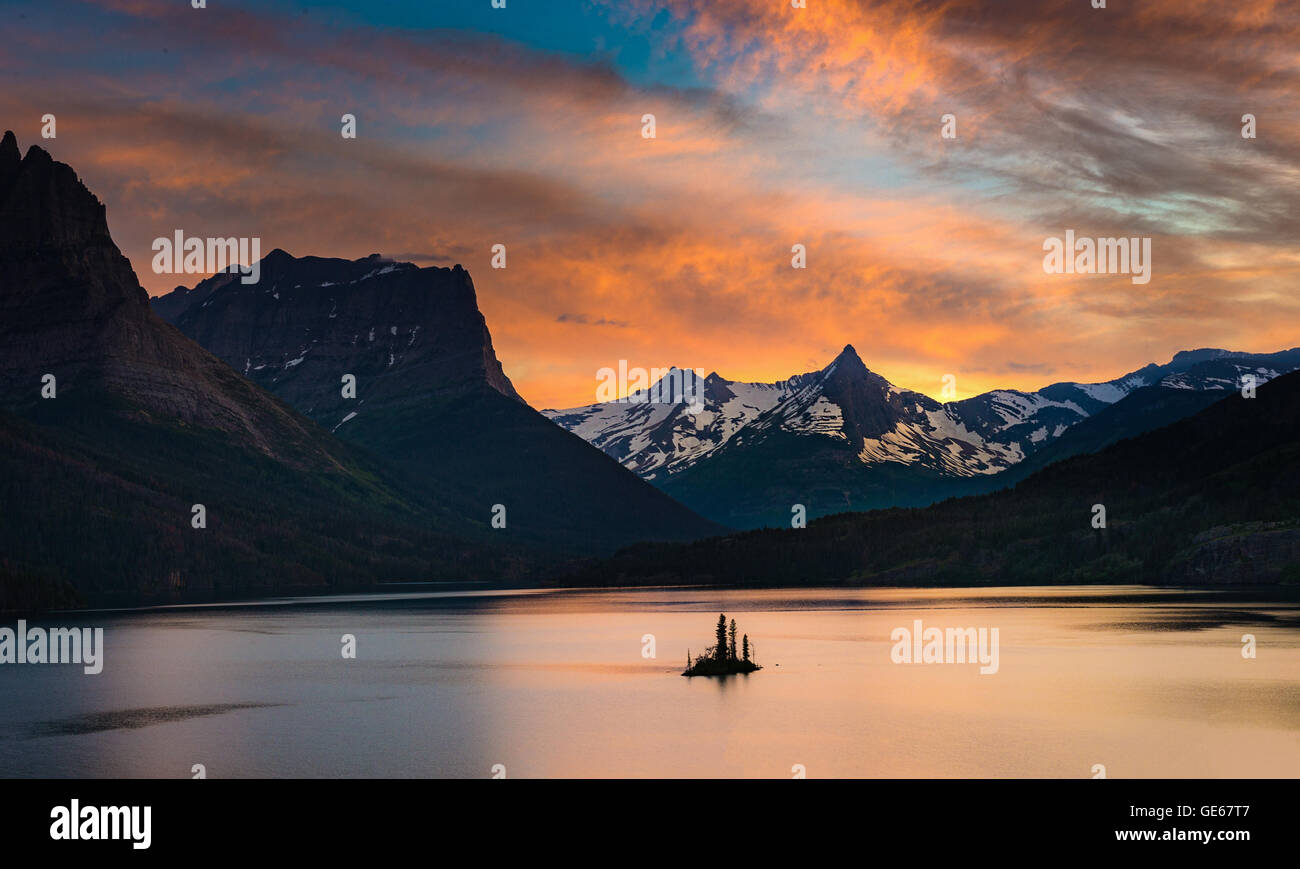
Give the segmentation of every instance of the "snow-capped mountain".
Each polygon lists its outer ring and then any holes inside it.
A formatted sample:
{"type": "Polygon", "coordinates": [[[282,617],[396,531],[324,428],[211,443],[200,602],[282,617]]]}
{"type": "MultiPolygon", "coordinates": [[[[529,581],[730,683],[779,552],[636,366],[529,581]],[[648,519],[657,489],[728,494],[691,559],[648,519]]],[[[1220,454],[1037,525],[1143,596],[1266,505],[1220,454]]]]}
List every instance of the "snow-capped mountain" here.
{"type": "Polygon", "coordinates": [[[739,525],[786,512],[792,503],[807,503],[813,491],[826,495],[824,508],[809,506],[810,515],[837,510],[918,504],[964,490],[941,482],[995,476],[1060,440],[1074,426],[1147,386],[1219,392],[1239,388],[1244,374],[1253,374],[1259,383],[1300,367],[1300,349],[1263,355],[1214,350],[1183,351],[1165,365],[1152,365],[1105,383],[1057,383],[1036,391],[996,390],[964,400],[942,403],[924,394],[900,388],[867,369],[850,344],[824,369],[770,384],[732,382],[712,373],[702,381],[702,410],[680,401],[653,403],[646,400],[655,388],[623,400],[543,413],[708,516],[739,525]],[[782,477],[789,470],[798,481],[782,477]]]}
{"type": "Polygon", "coordinates": [[[691,466],[725,444],[736,433],[798,391],[801,385],[820,374],[800,375],[773,384],[726,381],[715,372],[703,378],[690,369],[671,369],[661,382],[681,383],[680,394],[674,392],[672,401],[650,401],[659,394],[653,388],[632,392],[624,399],[563,411],[545,410],[541,413],[616,459],[645,479],[652,480],[691,466]],[[699,397],[704,408],[698,411],[690,401],[680,400],[683,396],[699,397]]]}

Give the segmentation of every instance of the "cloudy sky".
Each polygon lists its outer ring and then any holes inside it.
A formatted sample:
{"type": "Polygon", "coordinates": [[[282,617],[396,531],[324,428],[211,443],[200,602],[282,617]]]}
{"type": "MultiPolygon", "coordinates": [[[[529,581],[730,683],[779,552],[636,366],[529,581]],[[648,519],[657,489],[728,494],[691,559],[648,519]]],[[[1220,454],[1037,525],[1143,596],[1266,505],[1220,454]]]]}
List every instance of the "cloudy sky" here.
{"type": "Polygon", "coordinates": [[[537,408],[591,403],[603,366],[694,367],[742,380],[772,380],[823,367],[846,343],[893,383],[936,395],[950,372],[962,397],[996,387],[1035,388],[1057,380],[1103,380],[1196,346],[1268,351],[1300,344],[1300,3],[1259,0],[1110,0],[1105,10],[1081,0],[811,0],[800,10],[786,0],[510,0],[499,10],[488,0],[351,0],[335,3],[156,0],[0,0],[0,125],[73,165],[108,207],[110,229],[152,295],[198,279],[151,272],[151,242],[159,236],[256,236],[295,255],[359,257],[376,252],[429,265],[461,263],[470,270],[500,358],[519,391],[537,408]],[[1151,237],[1152,280],[1137,286],[1126,276],[1045,274],[1043,240],[1071,230],[1081,237],[1151,237]],[[57,116],[57,140],[39,139],[43,114],[57,116]],[[507,245],[507,269],[490,268],[492,245],[507,245]],[[340,136],[342,114],[357,116],[357,139],[340,136]],[[807,269],[791,268],[793,244],[807,246],[807,269]],[[941,137],[942,115],[956,116],[956,139],[941,137]],[[1256,116],[1256,139],[1242,138],[1242,115],[1256,116]],[[656,116],[656,138],[642,137],[644,114],[656,116]]]}

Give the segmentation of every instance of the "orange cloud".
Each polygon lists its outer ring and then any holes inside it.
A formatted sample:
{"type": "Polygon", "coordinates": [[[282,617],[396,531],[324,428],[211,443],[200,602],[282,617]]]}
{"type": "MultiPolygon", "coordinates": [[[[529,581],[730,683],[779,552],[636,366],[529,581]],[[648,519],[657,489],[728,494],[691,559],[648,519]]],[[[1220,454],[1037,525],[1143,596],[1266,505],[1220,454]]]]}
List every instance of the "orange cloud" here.
{"type": "MultiPolygon", "coordinates": [[[[298,255],[357,256],[417,252],[428,262],[469,267],[499,355],[518,390],[537,407],[567,407],[593,401],[597,371],[622,359],[641,367],[698,367],[736,379],[773,380],[824,366],[847,342],[855,345],[869,366],[900,385],[935,393],[944,374],[955,373],[963,396],[995,387],[1035,388],[1052,379],[1103,380],[1193,346],[1270,350],[1296,343],[1298,123],[1282,109],[1295,83],[1295,24],[1268,4],[1147,4],[1098,19],[1086,3],[950,2],[855,3],[817,0],[801,11],[779,3],[676,2],[680,44],[713,88],[637,87],[603,64],[578,63],[502,40],[330,26],[238,10],[216,11],[199,32],[176,9],[117,1],[124,50],[171,39],[177,70],[92,77],[49,69],[0,94],[2,116],[33,119],[57,105],[61,137],[46,144],[107,202],[110,226],[150,292],[165,292],[184,279],[150,272],[149,242],[180,228],[192,235],[251,235],[298,255]],[[1156,278],[1140,289],[1123,276],[1044,275],[1041,242],[1069,227],[1091,236],[1152,236],[1156,278]],[[218,87],[234,70],[258,74],[257,100],[218,87]],[[1258,113],[1267,135],[1248,143],[1236,131],[1243,105],[1258,113]],[[342,140],[337,121],[345,110],[359,114],[359,139],[342,140]],[[958,141],[939,137],[940,113],[958,114],[958,141]],[[507,270],[488,267],[496,242],[510,250],[507,270]],[[790,267],[795,243],[807,245],[808,269],[790,267]],[[655,113],[658,137],[642,139],[640,118],[655,113]]],[[[102,38],[72,30],[65,36],[73,47],[102,38]]]]}

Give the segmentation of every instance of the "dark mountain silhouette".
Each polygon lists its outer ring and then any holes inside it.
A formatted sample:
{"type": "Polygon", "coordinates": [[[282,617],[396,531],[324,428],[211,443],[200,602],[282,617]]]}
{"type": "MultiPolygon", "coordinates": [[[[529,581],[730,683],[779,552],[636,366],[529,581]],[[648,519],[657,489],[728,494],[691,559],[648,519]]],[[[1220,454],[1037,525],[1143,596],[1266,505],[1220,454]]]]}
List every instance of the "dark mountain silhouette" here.
{"type": "Polygon", "coordinates": [[[1189,417],[1099,450],[1051,464],[1009,489],[990,494],[952,499],[921,509],[893,509],[827,516],[802,529],[754,531],[688,545],[636,546],[561,582],[577,584],[892,585],[1070,584],[1074,583],[1263,584],[1300,582],[1300,371],[1272,379],[1251,399],[1234,392],[1189,417]],[[1093,527],[1095,504],[1105,507],[1105,528],[1093,527]]]}
{"type": "Polygon", "coordinates": [[[488,521],[496,504],[505,508],[503,536],[566,552],[601,555],[634,541],[695,539],[724,529],[700,518],[593,447],[531,409],[515,391],[497,359],[469,274],[462,268],[421,268],[372,256],[353,261],[312,257],[295,258],[278,249],[262,260],[258,284],[243,284],[235,274],[221,274],[153,302],[184,332],[259,385],[276,394],[339,436],[381,458],[407,481],[451,508],[488,521]],[[345,375],[356,377],[356,396],[345,396],[340,386],[345,375]]]}
{"type": "Polygon", "coordinates": [[[513,574],[523,561],[509,546],[486,547],[487,525],[412,494],[382,467],[249,381],[153,314],[146,294],[109,234],[105,208],[66,166],[35,145],[20,159],[15,137],[8,132],[0,143],[0,503],[0,609],[84,601],[122,603],[366,586],[380,580],[513,574]],[[191,527],[193,504],[206,508],[207,528],[191,527]],[[51,374],[55,397],[41,397],[51,374]]]}

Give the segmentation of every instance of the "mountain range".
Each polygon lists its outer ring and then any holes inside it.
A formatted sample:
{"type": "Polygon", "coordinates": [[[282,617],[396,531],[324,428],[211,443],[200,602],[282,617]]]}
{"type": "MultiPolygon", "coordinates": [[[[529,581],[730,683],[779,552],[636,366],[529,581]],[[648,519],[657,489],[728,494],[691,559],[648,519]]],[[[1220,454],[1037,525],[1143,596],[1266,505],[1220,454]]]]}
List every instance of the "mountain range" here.
{"type": "Polygon", "coordinates": [[[1031,393],[1004,389],[949,403],[889,384],[847,347],[825,368],[766,385],[673,371],[671,397],[697,393],[700,404],[631,400],[539,413],[518,394],[497,356],[469,274],[462,268],[424,268],[374,255],[354,260],[268,253],[253,285],[232,268],[151,301],[110,234],[106,208],[69,167],[34,145],[23,155],[11,132],[0,139],[0,532],[0,610],[201,600],[375,588],[409,582],[621,584],[664,581],[784,584],[811,582],[1275,582],[1290,578],[1296,553],[1296,442],[1300,349],[1264,354],[1197,349],[1102,384],[1057,383],[1031,393]],[[1102,502],[1114,519],[1100,536],[1078,526],[1079,510],[1102,502]],[[815,522],[791,532],[728,533],[735,528],[788,527],[796,504],[815,522]],[[1247,373],[1260,383],[1257,399],[1238,394],[1247,373]]]}
{"type": "Polygon", "coordinates": [[[295,259],[277,250],[264,265],[265,293],[218,274],[193,295],[233,318],[214,332],[218,344],[243,327],[237,370],[156,315],[130,264],[111,239],[105,207],[67,166],[33,145],[23,157],[11,132],[0,141],[0,503],[0,610],[94,602],[124,604],[374,587],[379,582],[426,580],[529,582],[560,558],[606,552],[632,539],[687,539],[719,530],[523,404],[496,361],[468,276],[462,269],[423,270],[362,261],[295,259]],[[326,271],[360,292],[332,294],[347,306],[342,314],[292,287],[326,271]],[[343,373],[355,374],[359,384],[353,417],[343,424],[340,383],[343,373]],[[263,375],[260,360],[276,358],[270,344],[310,336],[271,373],[263,375]],[[376,331],[384,320],[383,349],[370,329],[344,340],[342,331],[367,318],[376,331]],[[506,505],[504,528],[492,524],[497,503],[506,505]],[[280,290],[299,307],[273,304],[280,290]],[[261,384],[287,391],[283,400],[261,384]]]}
{"type": "Polygon", "coordinates": [[[276,395],[344,441],[361,447],[449,509],[490,522],[495,504],[504,508],[505,531],[513,539],[570,554],[598,554],[644,539],[691,539],[725,530],[706,521],[528,406],[515,390],[497,358],[469,273],[462,268],[424,268],[371,256],[356,260],[292,256],[278,248],[262,259],[258,284],[244,284],[234,272],[219,273],[190,289],[180,288],[153,301],[155,311],[257,385],[276,395]],[[344,376],[355,378],[355,394],[344,395],[344,376]]]}
{"type": "Polygon", "coordinates": [[[1165,365],[1152,364],[1105,383],[1055,383],[1036,391],[998,390],[943,404],[921,393],[897,387],[868,369],[850,344],[822,371],[799,374],[773,384],[729,381],[714,373],[702,379],[688,369],[669,376],[684,378],[704,406],[696,409],[683,402],[650,402],[654,388],[618,400],[544,413],[703,515],[733,527],[789,526],[794,505],[802,505],[808,517],[897,506],[922,506],[944,498],[1001,489],[1054,461],[1098,448],[1193,413],[1238,388],[1247,373],[1259,384],[1300,367],[1300,348],[1262,355],[1209,349],[1181,352],[1165,365]]]}
{"type": "Polygon", "coordinates": [[[1192,415],[1092,452],[1058,461],[997,492],[945,500],[924,508],[899,508],[826,516],[802,528],[764,529],[686,544],[642,544],[557,581],[564,585],[666,585],[689,584],[761,586],[892,585],[898,586],[1063,585],[1098,583],[1196,586],[1209,585],[1300,585],[1300,372],[1291,372],[1266,383],[1250,398],[1233,391],[1192,415]]]}
{"type": "Polygon", "coordinates": [[[0,497],[6,520],[0,524],[0,608],[200,598],[365,586],[382,579],[456,575],[467,569],[510,573],[511,552],[470,541],[481,533],[472,522],[422,503],[400,488],[400,480],[248,380],[151,313],[147,295],[109,234],[105,208],[69,168],[35,145],[21,158],[12,132],[0,139],[0,497]]]}

